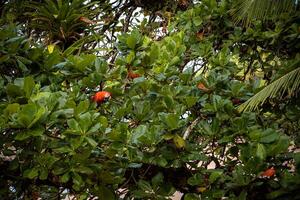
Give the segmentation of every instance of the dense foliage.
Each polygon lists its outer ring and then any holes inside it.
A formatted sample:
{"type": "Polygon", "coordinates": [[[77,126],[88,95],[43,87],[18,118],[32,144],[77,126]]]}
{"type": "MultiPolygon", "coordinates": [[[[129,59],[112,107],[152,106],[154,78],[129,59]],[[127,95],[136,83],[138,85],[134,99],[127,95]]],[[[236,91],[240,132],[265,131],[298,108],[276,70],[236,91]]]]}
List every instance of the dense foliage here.
{"type": "MultiPolygon", "coordinates": [[[[183,199],[300,199],[300,115],[299,88],[288,88],[275,98],[268,98],[263,105],[252,111],[238,109],[240,105],[267,85],[288,73],[299,68],[300,30],[300,17],[298,8],[291,13],[283,12],[264,20],[254,19],[246,26],[234,16],[234,0],[170,1],[135,1],[131,0],[107,1],[62,0],[18,1],[10,0],[0,4],[1,17],[0,26],[0,113],[0,199],[62,199],[67,195],[80,199],[169,199],[177,190],[184,194],[183,199]],[[110,92],[112,98],[105,102],[95,102],[93,97],[98,90],[110,92]]],[[[300,79],[300,73],[291,81],[300,79]]]]}

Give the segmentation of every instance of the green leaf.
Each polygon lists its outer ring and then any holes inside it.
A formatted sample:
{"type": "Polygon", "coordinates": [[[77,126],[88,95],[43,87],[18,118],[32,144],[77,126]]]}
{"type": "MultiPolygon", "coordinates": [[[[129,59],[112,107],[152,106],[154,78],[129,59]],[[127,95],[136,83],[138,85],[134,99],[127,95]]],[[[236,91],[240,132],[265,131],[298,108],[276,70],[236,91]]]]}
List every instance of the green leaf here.
{"type": "Polygon", "coordinates": [[[38,127],[34,129],[23,130],[22,132],[18,132],[15,137],[15,139],[21,141],[26,139],[32,136],[33,137],[35,137],[42,136],[44,132],[44,128],[42,127],[38,127]]]}
{"type": "Polygon", "coordinates": [[[83,134],[87,133],[87,132],[92,124],[92,117],[90,113],[88,112],[85,113],[80,115],[79,118],[79,122],[81,130],[83,134]]]}
{"type": "Polygon", "coordinates": [[[87,54],[85,55],[75,56],[73,55],[68,57],[69,61],[73,64],[75,68],[82,72],[86,71],[87,68],[95,61],[96,57],[95,55],[91,54],[87,54]]]}
{"type": "Polygon", "coordinates": [[[150,63],[148,64],[151,64],[155,62],[158,58],[159,57],[159,53],[160,53],[158,45],[154,44],[151,46],[150,54],[149,52],[150,63]]]}
{"type": "Polygon", "coordinates": [[[138,138],[142,136],[143,135],[145,135],[147,130],[147,126],[143,125],[141,125],[137,127],[132,133],[131,138],[131,142],[137,144],[138,142],[138,138]]]}
{"type": "Polygon", "coordinates": [[[24,84],[23,88],[25,92],[25,96],[28,98],[30,97],[34,88],[35,84],[35,82],[32,76],[27,76],[29,77],[25,77],[24,80],[24,84]]]}
{"type": "Polygon", "coordinates": [[[214,183],[219,177],[222,177],[220,176],[224,173],[220,170],[215,170],[210,174],[209,179],[210,183],[214,183]]]}
{"type": "Polygon", "coordinates": [[[43,167],[41,168],[40,169],[40,173],[39,178],[42,180],[46,180],[48,176],[48,169],[43,167]]]}
{"type": "Polygon", "coordinates": [[[8,55],[1,55],[0,59],[0,63],[3,63],[9,60],[10,58],[10,56],[8,55]]]}
{"type": "Polygon", "coordinates": [[[74,175],[72,177],[73,181],[74,184],[73,187],[75,190],[81,189],[79,188],[85,185],[83,181],[81,176],[77,173],[75,172],[71,173],[74,175]],[[74,187],[75,185],[75,189],[74,187]]]}
{"type": "Polygon", "coordinates": [[[168,109],[173,109],[174,107],[174,103],[175,103],[173,98],[171,97],[173,96],[167,95],[165,97],[164,95],[164,100],[166,107],[170,108],[168,109]]]}
{"type": "Polygon", "coordinates": [[[266,157],[266,150],[263,144],[257,144],[256,156],[262,160],[264,160],[266,157]]]}
{"type": "Polygon", "coordinates": [[[17,133],[16,137],[15,135],[15,140],[17,140],[21,141],[26,139],[30,137],[31,136],[30,132],[26,131],[21,132],[17,133]]]}
{"type": "Polygon", "coordinates": [[[98,193],[99,191],[98,196],[99,194],[99,199],[111,200],[115,200],[115,196],[113,192],[111,190],[104,186],[99,186],[98,193]]]}
{"type": "Polygon", "coordinates": [[[135,53],[136,52],[132,51],[126,56],[126,61],[129,65],[130,64],[134,61],[135,57],[135,53]]]}
{"type": "Polygon", "coordinates": [[[271,129],[268,129],[264,131],[259,141],[259,142],[264,143],[271,143],[277,140],[278,140],[279,136],[279,134],[275,131],[271,129]]]}
{"type": "Polygon", "coordinates": [[[300,170],[300,152],[294,154],[294,158],[296,166],[296,168],[299,174],[300,170]]]}
{"type": "Polygon", "coordinates": [[[140,188],[144,191],[152,191],[152,188],[149,182],[143,180],[139,180],[138,183],[139,188],[140,188]]]}
{"type": "Polygon", "coordinates": [[[202,18],[199,16],[197,16],[193,18],[193,22],[195,26],[198,26],[202,24],[202,18]]]}
{"type": "Polygon", "coordinates": [[[191,107],[195,105],[198,100],[198,98],[196,97],[187,97],[185,98],[186,102],[186,105],[189,107],[191,107]]]}
{"type": "Polygon", "coordinates": [[[245,190],[243,190],[240,194],[237,200],[247,200],[247,191],[245,190]]]}
{"type": "Polygon", "coordinates": [[[188,193],[184,196],[184,200],[201,200],[201,197],[198,195],[194,193],[188,193]]]}
{"type": "Polygon", "coordinates": [[[280,189],[275,191],[269,192],[271,193],[266,194],[266,198],[269,199],[278,199],[278,197],[283,196],[283,195],[288,193],[288,191],[286,191],[286,190],[282,188],[283,189],[280,189]]]}
{"type": "Polygon", "coordinates": [[[80,128],[79,124],[73,117],[71,120],[70,118],[67,122],[68,125],[72,130],[77,131],[81,131],[80,128]]]}
{"type": "Polygon", "coordinates": [[[8,95],[12,97],[16,97],[23,96],[23,92],[24,92],[19,86],[12,84],[8,84],[6,87],[6,91],[8,95]]]}
{"type": "Polygon", "coordinates": [[[158,173],[151,179],[152,185],[157,186],[162,183],[163,183],[164,179],[163,181],[164,177],[163,174],[160,172],[158,173]]]}
{"type": "Polygon", "coordinates": [[[174,56],[176,57],[173,57],[169,63],[169,66],[177,65],[178,64],[182,61],[181,60],[178,56],[174,56]]]}
{"type": "Polygon", "coordinates": [[[96,147],[98,144],[95,140],[89,137],[85,137],[86,141],[93,147],[96,147]]]}
{"type": "Polygon", "coordinates": [[[43,135],[44,131],[44,128],[43,127],[39,127],[31,130],[27,130],[30,134],[30,135],[35,137],[43,135]]]}
{"type": "Polygon", "coordinates": [[[34,119],[35,116],[38,110],[36,105],[34,104],[26,104],[21,110],[21,111],[18,116],[18,123],[24,127],[28,128],[31,124],[34,119]]]}
{"type": "Polygon", "coordinates": [[[163,135],[163,139],[165,140],[169,140],[174,138],[175,135],[171,133],[167,133],[163,135]]]}
{"type": "Polygon", "coordinates": [[[156,156],[155,162],[160,166],[164,167],[168,164],[167,160],[163,157],[162,156],[158,156],[157,158],[156,156]]]}
{"type": "Polygon", "coordinates": [[[17,59],[18,66],[22,71],[24,73],[28,72],[28,69],[24,63],[19,59],[17,59]]]}
{"type": "Polygon", "coordinates": [[[97,57],[95,61],[95,65],[96,71],[102,73],[100,74],[104,74],[107,73],[108,67],[107,63],[99,58],[97,57]]]}
{"type": "Polygon", "coordinates": [[[84,174],[92,174],[93,172],[94,171],[89,168],[85,166],[78,166],[77,168],[76,166],[76,170],[75,168],[76,172],[78,172],[84,174]]]}
{"type": "Polygon", "coordinates": [[[76,137],[69,139],[69,142],[72,149],[75,150],[81,146],[84,140],[84,137],[76,137]]]}
{"type": "Polygon", "coordinates": [[[54,148],[55,152],[62,153],[68,153],[74,151],[68,146],[64,146],[60,147],[55,149],[54,148]]]}
{"type": "Polygon", "coordinates": [[[100,116],[99,119],[99,121],[102,127],[106,128],[108,125],[108,121],[106,117],[104,116],[100,116]]]}
{"type": "Polygon", "coordinates": [[[47,108],[41,107],[40,107],[34,116],[34,118],[30,124],[29,123],[28,128],[30,128],[39,120],[45,115],[47,110],[45,109],[47,108]]]}
{"type": "Polygon", "coordinates": [[[70,178],[70,173],[65,173],[64,175],[60,177],[61,182],[64,183],[68,182],[70,178]]]}
{"type": "Polygon", "coordinates": [[[254,129],[256,130],[252,130],[249,134],[249,138],[250,136],[251,141],[256,141],[256,142],[260,140],[258,139],[260,139],[262,135],[262,131],[260,130],[254,129]]]}
{"type": "Polygon", "coordinates": [[[98,132],[101,127],[100,123],[98,123],[96,124],[88,130],[87,134],[90,134],[98,132]]]}
{"type": "Polygon", "coordinates": [[[78,115],[87,111],[89,107],[90,103],[89,100],[83,100],[85,101],[81,101],[78,105],[74,111],[77,115],[78,115]]]}
{"type": "Polygon", "coordinates": [[[23,172],[23,176],[26,178],[32,179],[38,176],[39,172],[40,171],[36,168],[31,168],[33,169],[27,169],[23,172]]]}
{"type": "Polygon", "coordinates": [[[132,31],[130,35],[129,34],[126,40],[126,43],[129,48],[133,50],[135,49],[141,38],[141,36],[138,30],[136,29],[132,31]]]}
{"type": "Polygon", "coordinates": [[[159,116],[160,118],[169,128],[171,130],[177,129],[179,126],[179,116],[178,114],[168,113],[169,114],[165,113],[159,113],[159,116]]]}
{"type": "Polygon", "coordinates": [[[274,144],[271,145],[268,149],[268,154],[275,155],[276,155],[283,152],[287,150],[290,144],[290,140],[288,136],[283,135],[279,137],[278,141],[274,144]]]}
{"type": "Polygon", "coordinates": [[[134,49],[137,43],[137,42],[136,38],[132,37],[128,37],[126,41],[126,45],[127,44],[129,48],[134,49]]]}
{"type": "Polygon", "coordinates": [[[18,112],[20,109],[20,105],[18,103],[14,103],[12,104],[8,104],[5,110],[4,111],[5,114],[8,115],[8,116],[18,112]]]}
{"type": "Polygon", "coordinates": [[[202,185],[200,184],[204,182],[202,175],[199,173],[197,173],[195,174],[191,177],[188,179],[188,184],[193,186],[198,185],[202,185]]]}

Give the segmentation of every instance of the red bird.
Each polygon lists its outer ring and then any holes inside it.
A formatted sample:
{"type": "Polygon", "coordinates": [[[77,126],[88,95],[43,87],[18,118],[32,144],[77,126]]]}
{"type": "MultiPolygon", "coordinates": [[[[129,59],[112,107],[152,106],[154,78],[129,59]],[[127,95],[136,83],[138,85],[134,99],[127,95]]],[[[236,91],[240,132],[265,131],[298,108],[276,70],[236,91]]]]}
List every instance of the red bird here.
{"type": "Polygon", "coordinates": [[[270,177],[274,176],[276,171],[275,171],[274,167],[272,167],[268,169],[261,174],[261,176],[266,177],[270,177]]]}
{"type": "Polygon", "coordinates": [[[92,100],[98,104],[100,104],[107,101],[111,98],[111,93],[106,91],[100,91],[96,93],[92,98],[92,100]]]}

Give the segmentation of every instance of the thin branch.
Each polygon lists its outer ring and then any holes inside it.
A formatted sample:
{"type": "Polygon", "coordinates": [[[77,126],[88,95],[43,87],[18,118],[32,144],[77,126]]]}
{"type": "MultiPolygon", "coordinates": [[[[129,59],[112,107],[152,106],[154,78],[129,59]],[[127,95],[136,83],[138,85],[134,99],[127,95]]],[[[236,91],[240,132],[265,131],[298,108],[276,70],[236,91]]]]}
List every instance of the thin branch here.
{"type": "Polygon", "coordinates": [[[184,133],[183,138],[185,140],[186,140],[195,126],[197,125],[201,118],[201,116],[200,116],[196,118],[188,127],[184,133]]]}
{"type": "Polygon", "coordinates": [[[127,15],[125,19],[123,30],[123,32],[126,32],[124,33],[128,32],[128,28],[130,24],[130,20],[134,11],[136,8],[137,7],[133,7],[131,8],[130,8],[127,15]]]}
{"type": "Polygon", "coordinates": [[[102,27],[102,29],[99,34],[104,34],[106,31],[107,30],[111,28],[115,28],[113,27],[118,23],[119,19],[124,12],[132,6],[134,5],[133,2],[130,1],[125,3],[124,4],[115,14],[113,20],[112,20],[107,24],[102,27]]]}
{"type": "Polygon", "coordinates": [[[242,79],[244,82],[245,80],[247,75],[252,67],[254,60],[252,57],[251,58],[248,65],[246,71],[245,69],[244,75],[242,79]]]}

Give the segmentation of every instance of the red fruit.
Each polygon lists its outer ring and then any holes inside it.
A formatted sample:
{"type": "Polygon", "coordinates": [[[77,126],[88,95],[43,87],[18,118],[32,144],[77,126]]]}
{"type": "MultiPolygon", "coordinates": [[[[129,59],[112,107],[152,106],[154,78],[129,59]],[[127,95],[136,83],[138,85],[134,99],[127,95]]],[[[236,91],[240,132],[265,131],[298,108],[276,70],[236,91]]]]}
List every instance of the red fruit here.
{"type": "Polygon", "coordinates": [[[274,167],[272,167],[268,169],[261,174],[261,176],[266,177],[270,177],[274,176],[276,171],[275,171],[274,167]]]}
{"type": "Polygon", "coordinates": [[[92,98],[93,101],[99,104],[107,101],[111,98],[111,93],[106,91],[99,91],[101,92],[97,92],[92,98]]]}
{"type": "Polygon", "coordinates": [[[133,71],[128,71],[128,78],[133,79],[140,77],[141,75],[137,73],[131,72],[133,71]]]}

